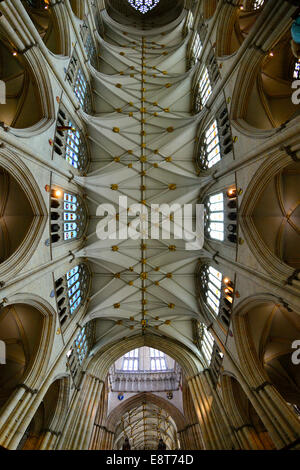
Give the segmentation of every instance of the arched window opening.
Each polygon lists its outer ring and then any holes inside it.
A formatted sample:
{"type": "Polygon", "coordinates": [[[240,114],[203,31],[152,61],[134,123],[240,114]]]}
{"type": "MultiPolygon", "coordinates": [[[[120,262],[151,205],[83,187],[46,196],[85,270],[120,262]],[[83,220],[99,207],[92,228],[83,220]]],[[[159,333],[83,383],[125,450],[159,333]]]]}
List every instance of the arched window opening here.
{"type": "Polygon", "coordinates": [[[226,104],[224,104],[216,114],[216,118],[207,126],[200,137],[199,150],[199,154],[197,163],[200,170],[208,170],[216,164],[225,156],[231,152],[233,148],[232,139],[231,128],[226,104]]]}
{"type": "Polygon", "coordinates": [[[236,188],[231,188],[226,192],[222,192],[209,196],[204,203],[205,207],[205,233],[207,237],[219,241],[223,241],[225,240],[232,243],[237,243],[238,239],[237,234],[237,193],[236,188]]]}
{"type": "Polygon", "coordinates": [[[95,66],[97,62],[97,51],[94,43],[87,17],[85,18],[82,25],[81,26],[80,32],[81,36],[88,59],[93,66],[95,66]]]}
{"type": "Polygon", "coordinates": [[[197,342],[198,346],[201,351],[206,362],[209,367],[210,364],[214,345],[214,339],[213,337],[204,324],[198,321],[197,322],[197,342]]]}
{"type": "Polygon", "coordinates": [[[150,367],[152,371],[162,371],[167,370],[165,355],[163,352],[152,348],[150,348],[150,367]]]}
{"type": "Polygon", "coordinates": [[[39,34],[43,41],[50,51],[56,54],[61,54],[60,34],[57,22],[55,16],[54,10],[51,6],[50,0],[21,0],[30,18],[34,24],[39,34]]]}
{"type": "Polygon", "coordinates": [[[201,266],[199,274],[199,286],[202,298],[205,303],[213,315],[214,316],[219,316],[225,326],[225,330],[229,328],[234,298],[234,283],[227,277],[223,277],[222,273],[213,267],[207,264],[201,266]]]}
{"type": "Polygon", "coordinates": [[[88,162],[88,152],[86,143],[82,131],[75,125],[73,120],[70,117],[65,109],[61,107],[59,110],[58,114],[54,147],[54,151],[65,159],[71,166],[80,171],[84,170],[87,166],[88,162]]]}
{"type": "Polygon", "coordinates": [[[138,371],[139,367],[139,349],[135,349],[133,350],[128,352],[124,355],[123,359],[123,363],[122,370],[125,371],[138,371]]]}
{"type": "Polygon", "coordinates": [[[82,328],[78,334],[71,348],[67,354],[67,366],[70,372],[73,381],[76,387],[78,386],[81,378],[79,373],[84,360],[86,358],[89,351],[93,343],[94,333],[94,326],[93,322],[90,322],[82,328]]]}
{"type": "Polygon", "coordinates": [[[202,44],[199,33],[198,32],[195,36],[192,48],[192,62],[195,63],[198,59],[201,53],[202,49],[202,44]]]}
{"type": "MultiPolygon", "coordinates": [[[[194,93],[194,112],[197,113],[201,111],[206,104],[209,99],[216,84],[220,76],[217,62],[213,50],[211,50],[206,61],[201,70],[198,82],[198,84],[194,93]]],[[[200,36],[199,38],[200,43],[201,45],[200,36]]]]}
{"type": "Polygon", "coordinates": [[[194,101],[194,112],[197,113],[201,111],[201,110],[205,105],[210,97],[212,93],[212,89],[209,77],[208,71],[206,66],[204,66],[200,76],[199,82],[195,96],[194,101]]]}
{"type": "Polygon", "coordinates": [[[109,380],[112,391],[129,391],[134,392],[155,391],[178,390],[181,379],[181,369],[174,359],[170,357],[163,352],[148,346],[143,346],[128,352],[117,359],[113,366],[111,366],[109,374],[109,380]]]}
{"type": "Polygon", "coordinates": [[[209,237],[216,240],[223,241],[224,239],[224,198],[223,193],[219,193],[209,197],[207,202],[205,206],[206,212],[206,216],[205,221],[206,231],[209,237]]]}
{"type": "Polygon", "coordinates": [[[87,78],[86,78],[82,69],[80,63],[78,56],[76,52],[74,52],[71,58],[68,69],[66,72],[66,78],[69,83],[72,87],[75,94],[83,110],[88,113],[91,111],[91,102],[90,87],[87,78]]]}
{"type": "Polygon", "coordinates": [[[79,239],[83,234],[86,224],[86,212],[82,200],[79,196],[56,188],[51,190],[51,242],[64,241],[69,241],[75,239],[79,239]]]}
{"type": "Polygon", "coordinates": [[[88,293],[90,277],[88,269],[84,263],[76,266],[66,273],[66,275],[60,278],[55,281],[56,295],[59,317],[61,326],[65,326],[72,315],[74,315],[85,302],[88,293]]]}

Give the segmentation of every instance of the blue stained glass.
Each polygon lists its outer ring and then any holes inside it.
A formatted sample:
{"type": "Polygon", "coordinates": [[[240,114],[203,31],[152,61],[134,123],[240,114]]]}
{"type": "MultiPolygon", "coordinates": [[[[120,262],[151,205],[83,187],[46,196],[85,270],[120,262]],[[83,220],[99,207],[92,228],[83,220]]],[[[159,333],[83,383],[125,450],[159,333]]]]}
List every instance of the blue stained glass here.
{"type": "Polygon", "coordinates": [[[132,7],[144,14],[148,12],[152,9],[158,4],[160,0],[128,0],[132,7]]]}
{"type": "Polygon", "coordinates": [[[80,286],[80,282],[78,282],[80,281],[76,282],[76,284],[74,284],[72,288],[68,291],[68,296],[70,297],[78,290],[80,286]]]}
{"type": "Polygon", "coordinates": [[[72,203],[76,203],[77,201],[77,197],[74,195],[72,195],[68,193],[64,193],[64,201],[72,203]]]}
{"type": "Polygon", "coordinates": [[[64,220],[67,221],[74,221],[78,218],[77,217],[76,213],[70,212],[66,213],[65,211],[64,216],[64,220]]]}
{"type": "Polygon", "coordinates": [[[66,161],[70,164],[75,168],[78,168],[78,163],[77,165],[76,161],[74,161],[71,157],[67,156],[66,159],[66,161]]]}
{"type": "Polygon", "coordinates": [[[77,309],[80,304],[81,300],[81,298],[80,296],[72,306],[70,309],[70,313],[73,314],[76,309],[77,309]]]}
{"type": "Polygon", "coordinates": [[[67,281],[68,279],[67,284],[69,289],[79,278],[79,274],[77,271],[77,274],[76,274],[70,278],[69,279],[67,274],[67,281]]]}
{"type": "Polygon", "coordinates": [[[77,232],[75,231],[71,231],[73,232],[65,232],[64,235],[64,240],[68,240],[74,238],[78,237],[77,236],[77,232]]]}
{"type": "MultiPolygon", "coordinates": [[[[64,210],[67,211],[76,211],[77,205],[75,204],[65,202],[64,205],[64,210]]],[[[73,220],[75,220],[74,218],[73,220]]]]}
{"type": "Polygon", "coordinates": [[[73,304],[75,301],[76,300],[80,297],[80,290],[78,290],[69,300],[70,305],[74,305],[73,304]]]}
{"type": "Polygon", "coordinates": [[[65,223],[64,226],[64,231],[67,232],[71,231],[76,230],[77,226],[77,224],[75,223],[65,223]]]}
{"type": "Polygon", "coordinates": [[[79,266],[77,266],[71,269],[71,270],[67,272],[66,277],[67,275],[67,280],[71,279],[71,277],[75,276],[73,275],[79,272],[79,266]]]}

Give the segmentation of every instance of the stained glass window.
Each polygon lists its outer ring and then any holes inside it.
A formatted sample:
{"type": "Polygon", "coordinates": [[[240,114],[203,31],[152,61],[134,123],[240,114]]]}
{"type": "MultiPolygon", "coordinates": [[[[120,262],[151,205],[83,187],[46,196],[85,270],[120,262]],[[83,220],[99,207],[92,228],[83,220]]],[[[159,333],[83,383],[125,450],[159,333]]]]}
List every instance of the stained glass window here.
{"type": "Polygon", "coordinates": [[[222,274],[214,268],[212,266],[204,265],[201,272],[201,287],[206,296],[205,300],[207,304],[213,311],[217,316],[219,313],[222,292],[222,274]]]}
{"type": "Polygon", "coordinates": [[[91,108],[91,104],[90,91],[87,78],[86,78],[80,64],[79,58],[76,52],[74,51],[69,64],[68,70],[66,70],[66,78],[72,87],[77,98],[81,106],[86,112],[90,112],[91,108]]]}
{"type": "Polygon", "coordinates": [[[161,0],[128,0],[131,6],[143,14],[147,13],[148,12],[154,8],[159,2],[161,0]]]}
{"type": "Polygon", "coordinates": [[[51,223],[51,232],[55,238],[53,241],[58,241],[62,239],[66,241],[81,237],[86,224],[86,210],[80,197],[70,193],[64,192],[59,189],[52,189],[51,194],[51,223]]]}
{"type": "Polygon", "coordinates": [[[64,193],[64,240],[68,240],[77,237],[77,213],[76,215],[77,207],[77,197],[74,195],[68,193],[64,193]]]}
{"type": "Polygon", "coordinates": [[[86,333],[86,327],[83,327],[75,340],[75,346],[78,358],[80,364],[82,364],[83,360],[85,357],[87,353],[88,349],[88,341],[86,333]]]}
{"type": "Polygon", "coordinates": [[[217,121],[215,120],[205,129],[202,139],[202,146],[200,150],[200,161],[202,169],[210,168],[218,162],[221,158],[221,153],[219,137],[217,121]]]}
{"type": "Polygon", "coordinates": [[[69,301],[70,313],[73,314],[80,304],[82,299],[81,297],[80,282],[79,275],[80,277],[79,270],[79,266],[76,266],[66,274],[68,290],[68,297],[69,301]]]}
{"type": "Polygon", "coordinates": [[[66,145],[66,153],[65,157],[68,163],[72,165],[74,168],[78,168],[79,153],[80,143],[80,135],[79,131],[75,129],[71,121],[69,121],[68,126],[69,128],[67,132],[66,145]]]}
{"type": "Polygon", "coordinates": [[[83,170],[87,166],[88,158],[88,153],[87,148],[83,134],[68,115],[66,110],[60,108],[58,114],[55,140],[54,145],[54,151],[66,159],[66,160],[74,169],[83,170]]]}
{"type": "Polygon", "coordinates": [[[138,371],[139,367],[139,349],[134,349],[124,355],[123,360],[123,365],[122,367],[123,371],[138,371]]]}
{"type": "Polygon", "coordinates": [[[204,68],[201,75],[199,83],[199,90],[201,101],[202,107],[205,106],[205,105],[209,98],[212,92],[212,90],[209,76],[208,72],[207,67],[204,67],[204,68]]]}
{"type": "Polygon", "coordinates": [[[87,82],[85,78],[81,69],[79,67],[75,82],[74,91],[82,107],[84,106],[86,94],[87,94],[87,82]]]}
{"type": "Polygon", "coordinates": [[[206,229],[210,237],[216,240],[223,241],[224,239],[224,197],[223,193],[219,193],[209,197],[208,201],[205,205],[206,213],[205,217],[205,221],[206,229]]]}
{"type": "Polygon", "coordinates": [[[203,354],[208,364],[210,363],[212,355],[214,343],[214,339],[210,332],[207,329],[205,325],[203,325],[203,334],[202,338],[201,347],[203,354]]]}
{"type": "Polygon", "coordinates": [[[293,75],[294,80],[295,79],[300,79],[300,59],[298,59],[295,63],[293,75]]]}
{"type": "Polygon", "coordinates": [[[193,45],[192,51],[192,55],[194,59],[198,59],[200,55],[202,48],[202,43],[200,39],[199,33],[197,33],[195,37],[195,39],[193,45]]]}
{"type": "Polygon", "coordinates": [[[165,356],[165,354],[161,351],[151,348],[150,349],[150,367],[151,371],[165,371],[167,368],[165,356]]]}

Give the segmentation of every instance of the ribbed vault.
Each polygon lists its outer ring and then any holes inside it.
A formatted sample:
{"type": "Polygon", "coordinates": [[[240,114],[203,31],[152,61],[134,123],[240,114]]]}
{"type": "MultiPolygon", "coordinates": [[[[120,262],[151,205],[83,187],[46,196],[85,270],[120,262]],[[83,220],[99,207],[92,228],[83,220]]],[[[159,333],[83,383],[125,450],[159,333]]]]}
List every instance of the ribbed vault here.
{"type": "Polygon", "coordinates": [[[121,449],[125,437],[129,438],[132,450],[153,450],[157,448],[159,437],[166,443],[168,451],[169,450],[178,448],[176,433],[177,435],[177,428],[173,419],[162,403],[156,404],[145,396],[142,400],[139,399],[140,403],[135,406],[131,403],[127,411],[122,415],[117,424],[115,432],[115,440],[114,449],[121,449]]]}
{"type": "MultiPolygon", "coordinates": [[[[100,70],[91,69],[93,81],[95,116],[82,115],[87,125],[92,151],[91,171],[87,177],[75,177],[76,182],[85,187],[91,217],[86,245],[76,256],[88,259],[93,271],[93,284],[86,321],[96,320],[96,341],[92,355],[110,343],[132,336],[166,338],[180,341],[194,356],[199,358],[199,352],[193,341],[192,320],[199,318],[199,310],[194,281],[194,272],[201,250],[187,250],[185,240],[175,239],[171,223],[171,239],[147,239],[142,227],[137,226],[142,238],[118,240],[113,222],[120,221],[121,210],[127,213],[128,222],[121,222],[121,228],[137,225],[137,217],[118,205],[120,196],[128,197],[128,205],[141,204],[140,211],[149,211],[144,220],[148,223],[149,236],[153,227],[149,218],[151,204],[195,204],[199,194],[199,178],[195,172],[193,157],[198,119],[190,113],[190,95],[193,69],[186,72],[186,50],[189,36],[182,38],[184,13],[166,26],[144,31],[114,20],[104,11],[101,16],[105,26],[105,34],[100,39],[101,57],[100,70]],[[95,232],[103,217],[96,211],[100,203],[112,204],[116,211],[110,218],[110,234],[112,239],[100,240],[95,232]]],[[[163,219],[173,221],[166,214],[163,219]]],[[[138,346],[146,344],[144,340],[138,346]]]]}

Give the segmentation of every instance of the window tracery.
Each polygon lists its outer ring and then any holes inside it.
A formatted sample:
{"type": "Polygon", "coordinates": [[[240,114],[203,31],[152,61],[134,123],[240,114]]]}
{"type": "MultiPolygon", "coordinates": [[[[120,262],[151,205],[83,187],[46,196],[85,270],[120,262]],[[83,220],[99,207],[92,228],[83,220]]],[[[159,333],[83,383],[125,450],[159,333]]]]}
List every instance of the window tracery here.
{"type": "Polygon", "coordinates": [[[151,10],[158,4],[160,0],[128,0],[128,1],[132,7],[141,13],[144,14],[148,13],[151,10]]]}
{"type": "Polygon", "coordinates": [[[204,203],[205,207],[205,233],[209,238],[220,241],[228,241],[232,243],[237,243],[238,239],[237,234],[237,193],[236,188],[231,188],[226,191],[215,194],[209,196],[204,203]]]}
{"type": "Polygon", "coordinates": [[[69,241],[73,239],[77,239],[81,237],[84,231],[86,223],[86,215],[84,206],[81,198],[69,192],[65,192],[59,189],[51,189],[51,241],[52,243],[60,241],[69,241]]]}
{"type": "Polygon", "coordinates": [[[81,67],[78,56],[76,52],[74,52],[71,58],[68,69],[66,72],[66,78],[69,83],[72,87],[75,94],[83,110],[88,113],[91,111],[91,99],[89,85],[88,81],[81,67]]]}
{"type": "Polygon", "coordinates": [[[123,361],[123,365],[122,367],[123,371],[138,371],[139,367],[139,349],[134,349],[134,350],[127,352],[124,356],[123,361]]]}
{"type": "Polygon", "coordinates": [[[152,348],[150,348],[150,367],[151,371],[162,371],[167,370],[165,355],[163,352],[152,348]]]}
{"type": "Polygon", "coordinates": [[[59,318],[62,327],[73,314],[84,304],[89,288],[89,272],[85,264],[81,264],[74,267],[70,270],[62,277],[56,280],[55,284],[59,318]]]}
{"type": "Polygon", "coordinates": [[[68,114],[66,110],[60,107],[58,114],[55,139],[54,144],[54,151],[65,159],[72,167],[81,171],[87,167],[88,161],[88,153],[86,144],[82,132],[74,123],[74,122],[68,114]]]}
{"type": "MultiPolygon", "coordinates": [[[[216,114],[215,119],[208,124],[202,133],[200,139],[199,149],[198,164],[201,170],[208,170],[220,161],[222,157],[228,154],[232,151],[233,147],[231,130],[227,107],[225,103],[216,114]]],[[[199,103],[196,102],[196,111],[198,110],[199,103]]]]}

